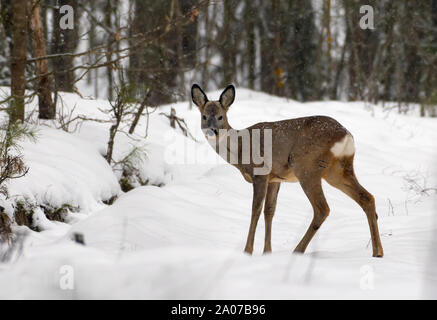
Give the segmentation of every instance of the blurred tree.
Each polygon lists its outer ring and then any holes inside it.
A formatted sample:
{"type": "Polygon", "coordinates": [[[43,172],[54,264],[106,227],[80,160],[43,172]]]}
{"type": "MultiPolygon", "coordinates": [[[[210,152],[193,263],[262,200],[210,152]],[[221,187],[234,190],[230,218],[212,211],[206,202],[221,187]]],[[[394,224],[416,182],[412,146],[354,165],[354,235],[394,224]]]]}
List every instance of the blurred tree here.
{"type": "Polygon", "coordinates": [[[79,29],[78,21],[79,15],[78,0],[51,0],[53,9],[52,30],[51,54],[59,54],[60,56],[52,60],[53,68],[55,71],[55,83],[57,90],[61,91],[72,92],[74,91],[74,85],[75,81],[73,68],[74,66],[72,53],[73,55],[79,42],[79,29]],[[73,29],[61,28],[60,25],[61,14],[59,9],[64,5],[68,5],[73,8],[74,18],[74,25],[73,29]]]}
{"type": "Polygon", "coordinates": [[[25,71],[27,56],[26,58],[27,42],[27,21],[28,23],[27,11],[29,3],[29,0],[14,0],[12,4],[13,13],[12,18],[12,29],[13,35],[11,65],[11,101],[9,117],[10,115],[10,123],[13,123],[17,121],[24,121],[24,116],[25,110],[24,101],[26,82],[25,71]]]}
{"type": "Polygon", "coordinates": [[[244,61],[247,65],[247,71],[248,87],[253,90],[255,89],[256,71],[256,31],[255,27],[257,23],[256,5],[257,3],[254,4],[255,1],[251,0],[245,0],[244,7],[245,34],[246,42],[246,50],[247,50],[245,55],[247,59],[244,61]]]}
{"type": "MultiPolygon", "coordinates": [[[[155,1],[149,0],[48,0],[40,3],[42,33],[50,54],[50,68],[54,73],[55,90],[76,91],[75,82],[87,75],[87,84],[94,86],[94,96],[104,95],[112,99],[115,84],[120,80],[120,74],[126,73],[132,96],[140,102],[147,96],[147,105],[157,105],[186,98],[187,89],[195,80],[210,90],[230,83],[303,101],[325,99],[339,99],[377,101],[398,101],[399,105],[412,102],[430,104],[437,88],[437,0],[414,2],[406,0],[334,0],[314,1],[300,0],[244,1],[172,0],[155,1]],[[65,4],[72,5],[75,15],[75,26],[73,30],[59,28],[59,7],[65,4]],[[364,4],[374,8],[374,29],[362,29],[359,22],[363,15],[360,10],[364,4]]],[[[2,34],[5,38],[0,40],[0,64],[10,60],[8,45],[12,50],[12,0],[1,0],[2,34]]],[[[0,72],[3,82],[8,83],[10,75],[4,67],[0,72]]],[[[39,77],[32,77],[30,84],[39,77]]],[[[36,70],[37,75],[45,73],[36,70]]]]}
{"type": "MultiPolygon", "coordinates": [[[[39,118],[44,119],[54,119],[56,114],[56,107],[52,100],[51,93],[51,78],[49,72],[49,67],[47,58],[35,61],[35,68],[38,79],[37,87],[39,108],[39,118]]],[[[43,26],[40,13],[40,5],[38,0],[32,0],[30,3],[30,24],[32,45],[34,57],[37,58],[46,56],[46,50],[43,26]]]]}
{"type": "Polygon", "coordinates": [[[8,57],[12,56],[11,55],[12,49],[12,21],[11,23],[12,15],[12,4],[11,0],[0,0],[0,19],[1,23],[0,28],[0,85],[6,86],[10,84],[10,63],[8,57]]]}
{"type": "Polygon", "coordinates": [[[182,87],[185,79],[182,75],[186,68],[192,67],[196,62],[196,49],[197,11],[191,12],[192,8],[197,1],[189,0],[180,2],[171,0],[153,1],[133,0],[134,4],[132,25],[130,27],[131,38],[130,43],[131,48],[129,62],[129,81],[137,85],[137,95],[143,96],[147,88],[153,90],[149,100],[152,105],[167,103],[174,99],[174,95],[183,96],[185,91],[182,87]],[[136,39],[136,35],[151,34],[151,38],[156,33],[155,40],[143,44],[140,38],[136,39]],[[188,15],[188,22],[184,21],[181,17],[188,15]]]}

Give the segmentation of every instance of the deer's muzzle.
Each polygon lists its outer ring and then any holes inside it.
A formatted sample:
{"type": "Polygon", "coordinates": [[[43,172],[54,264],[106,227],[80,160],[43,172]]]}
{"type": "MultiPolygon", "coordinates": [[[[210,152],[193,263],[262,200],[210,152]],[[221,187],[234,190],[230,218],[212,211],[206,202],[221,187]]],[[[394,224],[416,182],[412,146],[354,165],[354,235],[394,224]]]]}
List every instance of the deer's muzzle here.
{"type": "Polygon", "coordinates": [[[214,136],[218,135],[218,130],[216,129],[209,128],[204,130],[204,134],[207,136],[214,136]]]}

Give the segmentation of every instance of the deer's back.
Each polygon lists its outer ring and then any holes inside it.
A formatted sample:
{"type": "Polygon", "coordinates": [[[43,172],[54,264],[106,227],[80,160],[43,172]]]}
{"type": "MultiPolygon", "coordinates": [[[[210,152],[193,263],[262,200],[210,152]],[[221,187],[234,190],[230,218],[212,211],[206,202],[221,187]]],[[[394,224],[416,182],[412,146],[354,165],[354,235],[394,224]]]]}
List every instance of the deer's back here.
{"type": "Polygon", "coordinates": [[[277,177],[281,181],[288,181],[293,182],[297,181],[295,174],[295,169],[307,165],[309,170],[311,165],[324,165],[328,166],[333,156],[331,150],[335,144],[343,139],[347,135],[351,136],[347,129],[334,119],[326,116],[311,116],[272,122],[265,122],[256,124],[248,128],[249,130],[254,129],[260,129],[261,131],[268,129],[272,129],[272,176],[277,177]]]}
{"type": "Polygon", "coordinates": [[[306,117],[284,120],[273,122],[266,122],[258,123],[248,128],[249,130],[254,129],[259,129],[263,130],[268,129],[272,129],[273,148],[283,149],[285,145],[288,146],[292,149],[298,148],[299,149],[305,149],[323,147],[327,145],[331,145],[340,140],[347,134],[350,134],[346,128],[333,118],[325,116],[309,116],[311,117],[306,117]]]}

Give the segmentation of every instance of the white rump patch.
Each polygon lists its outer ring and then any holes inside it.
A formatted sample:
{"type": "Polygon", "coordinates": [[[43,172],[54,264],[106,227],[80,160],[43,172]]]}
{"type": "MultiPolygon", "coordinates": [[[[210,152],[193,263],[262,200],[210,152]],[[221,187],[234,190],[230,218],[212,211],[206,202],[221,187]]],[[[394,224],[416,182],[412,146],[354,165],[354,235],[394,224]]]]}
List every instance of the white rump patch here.
{"type": "Polygon", "coordinates": [[[347,156],[351,156],[355,153],[355,149],[353,137],[349,134],[346,134],[343,139],[337,142],[332,146],[330,150],[336,158],[347,156]]]}

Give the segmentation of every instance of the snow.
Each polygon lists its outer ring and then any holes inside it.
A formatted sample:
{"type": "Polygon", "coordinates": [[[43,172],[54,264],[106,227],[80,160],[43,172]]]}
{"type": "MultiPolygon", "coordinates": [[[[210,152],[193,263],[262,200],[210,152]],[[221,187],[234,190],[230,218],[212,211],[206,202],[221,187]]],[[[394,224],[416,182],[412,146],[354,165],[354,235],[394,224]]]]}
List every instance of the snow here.
{"type": "MultiPolygon", "coordinates": [[[[436,187],[437,183],[436,154],[437,120],[385,111],[380,107],[358,102],[349,103],[336,101],[303,103],[237,88],[236,99],[228,114],[231,125],[238,129],[263,121],[270,121],[318,114],[334,117],[353,134],[356,148],[355,167],[360,181],[375,197],[385,258],[372,258],[369,230],[364,212],[350,199],[324,182],[324,189],[332,212],[303,255],[291,254],[311,221],[312,209],[299,184],[282,184],[273,225],[272,254],[263,256],[264,222],[261,216],[258,226],[253,257],[242,253],[250,221],[252,188],[242,177],[240,173],[217,156],[202,135],[200,128],[200,114],[195,106],[190,110],[187,102],[166,106],[151,114],[147,138],[145,120],[140,123],[133,140],[122,134],[116,137],[116,159],[122,159],[134,145],[143,147],[147,154],[138,163],[142,177],[149,180],[151,185],[139,187],[127,193],[121,192],[116,181],[119,173],[113,172],[102,156],[106,151],[109,123],[86,122],[76,132],[68,133],[38,124],[39,136],[37,143],[25,142],[23,148],[26,163],[32,169],[27,176],[10,183],[10,192],[17,196],[23,195],[38,203],[45,202],[60,205],[68,202],[81,207],[80,213],[71,213],[71,220],[66,223],[47,221],[41,211],[37,212],[43,231],[38,233],[14,225],[14,231],[27,233],[21,254],[0,265],[0,298],[112,299],[117,298],[152,299],[280,299],[325,298],[334,299],[437,298],[436,218],[435,214],[437,195],[432,190],[422,194],[419,189],[436,187]],[[184,118],[198,143],[170,128],[167,119],[160,112],[169,113],[170,107],[175,107],[178,116],[184,118]],[[73,270],[74,289],[64,288],[65,270],[73,270]],[[83,233],[86,245],[75,244],[71,239],[75,233],[83,233]],[[114,195],[120,195],[111,207],[101,202],[114,195]]],[[[97,110],[108,105],[104,100],[84,100],[75,95],[63,94],[67,109],[76,105],[75,113],[103,119],[107,116],[97,110]]],[[[220,91],[208,93],[209,99],[218,99],[220,91]]]]}
{"type": "Polygon", "coordinates": [[[10,194],[14,196],[19,195],[33,203],[46,203],[59,207],[66,203],[75,206],[79,206],[87,211],[94,210],[95,200],[108,200],[114,195],[119,193],[119,184],[109,165],[97,150],[85,140],[60,130],[41,126],[37,130],[38,142],[24,141],[22,145],[24,152],[24,161],[30,169],[28,174],[22,178],[13,181],[9,189],[10,194]]]}

